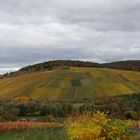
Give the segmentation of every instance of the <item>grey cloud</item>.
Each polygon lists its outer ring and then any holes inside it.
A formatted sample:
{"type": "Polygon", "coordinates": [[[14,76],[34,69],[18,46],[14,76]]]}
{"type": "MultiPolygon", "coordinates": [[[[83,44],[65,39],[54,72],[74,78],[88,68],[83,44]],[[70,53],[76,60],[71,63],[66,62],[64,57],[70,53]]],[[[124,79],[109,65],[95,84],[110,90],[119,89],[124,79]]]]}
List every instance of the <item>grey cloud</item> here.
{"type": "Polygon", "coordinates": [[[0,0],[0,64],[0,68],[5,68],[1,71],[12,71],[7,68],[16,68],[21,67],[26,65],[43,61],[47,60],[58,59],[73,59],[86,60],[100,62],[106,62],[119,60],[132,59],[140,59],[140,16],[140,0],[135,0],[131,1],[129,0],[116,0],[118,1],[110,0],[67,0],[26,0],[22,1],[16,0],[0,0]]]}

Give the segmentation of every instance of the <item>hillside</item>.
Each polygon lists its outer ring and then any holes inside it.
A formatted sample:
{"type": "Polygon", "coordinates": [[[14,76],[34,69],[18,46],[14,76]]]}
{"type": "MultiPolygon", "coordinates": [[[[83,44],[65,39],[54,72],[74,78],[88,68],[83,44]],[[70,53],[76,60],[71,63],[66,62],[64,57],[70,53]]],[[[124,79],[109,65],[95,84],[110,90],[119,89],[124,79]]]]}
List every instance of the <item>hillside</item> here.
{"type": "Polygon", "coordinates": [[[113,68],[125,70],[140,71],[140,60],[130,60],[126,61],[121,61],[109,63],[101,64],[101,66],[109,68],[113,68]]]}
{"type": "Polygon", "coordinates": [[[43,71],[50,70],[54,70],[60,67],[68,66],[69,67],[86,67],[103,68],[113,68],[118,69],[125,70],[140,71],[140,60],[136,60],[122,61],[107,63],[100,64],[98,63],[82,61],[70,60],[53,60],[55,61],[50,61],[36,64],[27,66],[22,68],[19,70],[15,72],[7,73],[0,77],[0,78],[4,78],[16,76],[29,73],[43,71]]]}
{"type": "Polygon", "coordinates": [[[18,96],[28,96],[33,99],[54,100],[76,100],[93,99],[97,97],[108,96],[113,96],[125,94],[129,94],[136,93],[140,92],[140,72],[136,72],[120,70],[111,69],[103,68],[85,68],[73,67],[67,68],[63,67],[55,70],[38,72],[30,73],[15,77],[0,79],[0,98],[1,100],[6,99],[12,99],[18,96]]]}
{"type": "Polygon", "coordinates": [[[19,70],[15,72],[7,73],[3,75],[3,78],[8,77],[16,76],[28,73],[37,72],[39,71],[54,70],[60,67],[68,66],[69,67],[99,67],[101,66],[97,63],[90,62],[71,60],[53,60],[55,61],[50,61],[36,64],[27,66],[22,68],[19,70]]]}

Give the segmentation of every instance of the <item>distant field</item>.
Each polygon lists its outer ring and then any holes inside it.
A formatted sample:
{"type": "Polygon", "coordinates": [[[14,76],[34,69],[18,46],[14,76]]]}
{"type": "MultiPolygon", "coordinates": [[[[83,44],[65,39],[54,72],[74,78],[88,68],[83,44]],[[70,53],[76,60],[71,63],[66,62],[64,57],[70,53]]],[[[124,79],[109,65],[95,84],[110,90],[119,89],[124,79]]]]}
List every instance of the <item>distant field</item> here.
{"type": "Polygon", "coordinates": [[[120,70],[111,69],[99,68],[71,68],[67,70],[61,69],[50,71],[33,73],[11,78],[1,79],[0,82],[0,99],[12,99],[18,96],[28,96],[32,98],[33,99],[39,99],[60,100],[74,100],[93,99],[97,97],[104,96],[113,96],[125,94],[131,94],[135,93],[140,92],[140,72],[136,72],[120,70]]]}

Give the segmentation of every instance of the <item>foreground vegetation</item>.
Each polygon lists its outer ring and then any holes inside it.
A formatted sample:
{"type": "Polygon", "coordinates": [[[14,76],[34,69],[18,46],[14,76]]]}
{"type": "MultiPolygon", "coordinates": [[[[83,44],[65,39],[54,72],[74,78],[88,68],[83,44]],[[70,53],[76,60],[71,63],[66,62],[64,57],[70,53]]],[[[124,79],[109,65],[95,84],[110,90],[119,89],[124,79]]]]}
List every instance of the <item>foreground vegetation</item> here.
{"type": "Polygon", "coordinates": [[[86,140],[84,139],[93,140],[119,140],[117,139],[124,140],[139,140],[140,126],[140,107],[139,109],[140,104],[139,99],[140,101],[140,94],[134,94],[130,95],[126,95],[113,97],[104,97],[92,100],[86,100],[82,102],[65,102],[43,101],[33,101],[26,97],[18,98],[9,102],[1,102],[0,107],[0,139],[5,140],[57,140],[86,140]]]}
{"type": "Polygon", "coordinates": [[[26,131],[17,132],[13,132],[1,133],[0,135],[0,139],[3,140],[68,140],[67,134],[65,129],[56,129],[50,128],[52,129],[48,129],[42,128],[44,129],[39,128],[41,129],[33,129],[26,131]]]}
{"type": "Polygon", "coordinates": [[[49,122],[44,123],[46,122],[29,122],[23,121],[25,122],[20,121],[22,122],[18,121],[13,121],[15,122],[0,122],[0,131],[1,133],[8,132],[19,132],[32,129],[41,128],[41,129],[46,128],[50,129],[51,128],[57,129],[59,128],[63,128],[63,125],[59,123],[53,122],[49,123],[49,122]]]}
{"type": "Polygon", "coordinates": [[[98,111],[103,112],[108,114],[108,116],[112,118],[125,119],[140,120],[140,95],[138,92],[137,94],[127,95],[118,96],[114,97],[104,97],[92,100],[86,100],[83,102],[60,102],[62,101],[57,102],[51,101],[31,101],[26,97],[21,97],[15,100],[8,102],[1,102],[0,105],[0,121],[16,121],[21,119],[22,118],[29,118],[29,120],[43,121],[47,120],[50,121],[55,119],[56,118],[65,118],[70,116],[74,114],[82,114],[87,111],[95,113],[98,111]]]}
{"type": "MultiPolygon", "coordinates": [[[[119,70],[100,68],[88,68],[66,67],[62,66],[54,70],[48,71],[44,71],[16,76],[16,77],[1,78],[0,81],[0,139],[5,140],[76,140],[139,140],[140,138],[140,92],[140,73],[136,72],[119,70]]],[[[21,70],[23,72],[32,69],[36,71],[37,66],[33,67],[32,66],[21,70]]],[[[87,63],[87,67],[92,64],[87,63]]],[[[43,65],[39,65],[39,67],[43,65]]]]}
{"type": "Polygon", "coordinates": [[[64,125],[53,122],[49,123],[28,122],[6,122],[0,123],[0,139],[5,140],[57,140],[107,140],[119,140],[117,139],[124,140],[130,140],[135,137],[133,135],[137,135],[139,130],[140,130],[140,125],[138,122],[128,121],[124,121],[116,119],[112,119],[108,118],[106,114],[98,112],[94,113],[87,112],[82,115],[75,114],[68,118],[69,119],[62,124],[64,125]],[[137,123],[138,127],[135,127],[137,123]]]}
{"type": "Polygon", "coordinates": [[[129,140],[131,135],[133,135],[133,131],[129,130],[135,125],[131,122],[126,122],[119,120],[116,119],[114,120],[107,118],[107,116],[103,113],[97,112],[97,114],[92,113],[88,112],[83,115],[69,119],[68,124],[68,135],[70,139],[71,140],[119,140],[117,139],[124,140],[129,140]]]}

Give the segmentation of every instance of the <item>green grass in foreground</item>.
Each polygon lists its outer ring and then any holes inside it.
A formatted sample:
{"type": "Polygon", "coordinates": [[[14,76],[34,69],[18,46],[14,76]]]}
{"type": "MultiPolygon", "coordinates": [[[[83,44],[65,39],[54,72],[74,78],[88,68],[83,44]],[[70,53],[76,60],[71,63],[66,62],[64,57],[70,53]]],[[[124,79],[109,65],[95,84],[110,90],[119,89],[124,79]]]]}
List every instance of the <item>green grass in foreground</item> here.
{"type": "Polygon", "coordinates": [[[135,136],[130,138],[130,140],[140,140],[140,132],[139,134],[135,136]]]}
{"type": "MultiPolygon", "coordinates": [[[[35,129],[22,132],[13,132],[1,133],[0,136],[0,140],[69,140],[66,132],[66,129],[48,129],[50,130],[43,128],[45,129],[35,129]]],[[[130,138],[129,140],[140,140],[140,132],[139,134],[131,137],[130,138]]]]}
{"type": "Polygon", "coordinates": [[[31,130],[22,132],[17,133],[19,132],[12,132],[0,134],[0,140],[68,140],[67,136],[66,131],[65,129],[48,129],[50,130],[46,129],[33,129],[35,130],[31,130]]]}

